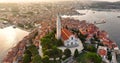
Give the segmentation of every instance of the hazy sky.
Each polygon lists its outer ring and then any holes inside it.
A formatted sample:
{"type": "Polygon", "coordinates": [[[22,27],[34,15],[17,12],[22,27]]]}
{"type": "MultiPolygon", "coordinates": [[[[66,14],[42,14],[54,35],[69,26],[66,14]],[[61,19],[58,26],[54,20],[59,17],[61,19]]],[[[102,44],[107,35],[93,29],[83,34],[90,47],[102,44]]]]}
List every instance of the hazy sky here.
{"type": "MultiPolygon", "coordinates": [[[[69,1],[69,0],[0,0],[0,2],[56,2],[56,1],[69,1]]],[[[120,0],[94,0],[94,1],[109,1],[110,2],[120,1],[120,0]]],[[[80,0],[80,1],[85,1],[85,0],[80,0]]],[[[88,0],[89,2],[90,0],[88,0]]],[[[93,1],[91,0],[91,1],[93,1]]],[[[79,0],[78,0],[79,1],[79,0]]]]}
{"type": "Polygon", "coordinates": [[[113,2],[120,1],[120,0],[93,0],[96,1],[106,1],[113,2]]]}

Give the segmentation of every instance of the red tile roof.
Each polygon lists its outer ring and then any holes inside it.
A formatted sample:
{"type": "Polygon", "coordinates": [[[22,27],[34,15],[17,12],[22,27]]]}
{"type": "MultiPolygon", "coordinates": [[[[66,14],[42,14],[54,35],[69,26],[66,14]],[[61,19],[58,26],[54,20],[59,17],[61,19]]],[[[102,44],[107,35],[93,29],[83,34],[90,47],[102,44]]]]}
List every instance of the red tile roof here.
{"type": "Polygon", "coordinates": [[[78,30],[84,35],[88,34],[87,33],[86,29],[82,29],[82,28],[78,30]]]}
{"type": "Polygon", "coordinates": [[[98,52],[99,55],[104,56],[107,54],[107,51],[103,49],[100,49],[98,52]]]}
{"type": "Polygon", "coordinates": [[[107,41],[103,41],[103,43],[102,41],[103,45],[110,45],[111,43],[107,41]]]}
{"type": "Polygon", "coordinates": [[[112,45],[114,48],[117,47],[118,47],[114,42],[112,45]]]}
{"type": "Polygon", "coordinates": [[[104,44],[102,45],[106,45],[110,48],[114,47],[112,46],[113,42],[108,41],[110,42],[105,41],[101,42],[104,44]]]}
{"type": "Polygon", "coordinates": [[[65,40],[69,39],[70,36],[73,35],[71,32],[66,29],[62,29],[61,34],[62,39],[65,40]]]}

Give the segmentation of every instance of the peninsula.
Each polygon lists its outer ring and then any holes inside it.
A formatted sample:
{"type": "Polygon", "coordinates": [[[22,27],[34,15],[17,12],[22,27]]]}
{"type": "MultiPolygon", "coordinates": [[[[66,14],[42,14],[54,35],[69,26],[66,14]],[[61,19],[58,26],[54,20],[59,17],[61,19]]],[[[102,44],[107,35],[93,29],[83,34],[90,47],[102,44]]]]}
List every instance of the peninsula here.
{"type": "Polygon", "coordinates": [[[25,37],[14,47],[8,53],[3,60],[3,63],[31,63],[29,62],[36,63],[80,63],[78,62],[84,63],[82,62],[89,63],[93,63],[91,62],[98,63],[103,63],[101,62],[111,63],[109,62],[117,63],[116,56],[118,53],[119,55],[119,49],[116,43],[110,39],[108,34],[106,31],[102,30],[101,31],[98,27],[91,23],[87,23],[85,20],[81,21],[73,19],[67,18],[62,19],[59,15],[58,15],[57,19],[53,19],[49,22],[43,21],[45,22],[37,23],[40,25],[34,29],[29,35],[25,37]]]}

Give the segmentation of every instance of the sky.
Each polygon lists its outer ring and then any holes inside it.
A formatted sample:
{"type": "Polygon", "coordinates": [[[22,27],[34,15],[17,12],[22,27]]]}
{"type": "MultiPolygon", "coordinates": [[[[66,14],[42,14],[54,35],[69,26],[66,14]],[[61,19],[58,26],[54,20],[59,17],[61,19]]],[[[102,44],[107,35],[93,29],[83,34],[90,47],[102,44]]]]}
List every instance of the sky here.
{"type": "Polygon", "coordinates": [[[96,1],[103,1],[114,2],[120,1],[120,0],[93,0],[96,1]]]}
{"type": "MultiPolygon", "coordinates": [[[[56,2],[56,1],[69,1],[69,0],[0,0],[0,2],[10,2],[10,3],[14,3],[17,2],[18,4],[19,2],[26,2],[27,3],[27,2],[56,2]]],[[[120,0],[94,0],[94,1],[109,1],[109,2],[116,2],[116,1],[120,1],[120,0]]],[[[80,1],[85,1],[85,0],[80,0],[80,1]]],[[[90,1],[90,0],[87,1],[90,1]]],[[[78,0],[79,1],[79,0],[78,0]]],[[[91,0],[92,1],[92,0],[91,0]]]]}

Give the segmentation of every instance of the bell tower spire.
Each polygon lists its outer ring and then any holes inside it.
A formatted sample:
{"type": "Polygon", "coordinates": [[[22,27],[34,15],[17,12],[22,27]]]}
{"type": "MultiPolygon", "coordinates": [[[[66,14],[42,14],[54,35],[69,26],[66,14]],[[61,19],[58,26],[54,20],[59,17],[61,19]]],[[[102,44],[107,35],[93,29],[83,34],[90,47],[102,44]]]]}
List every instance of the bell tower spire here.
{"type": "Polygon", "coordinates": [[[61,39],[61,18],[58,12],[57,16],[56,29],[56,33],[57,31],[56,37],[57,39],[61,39]]]}

